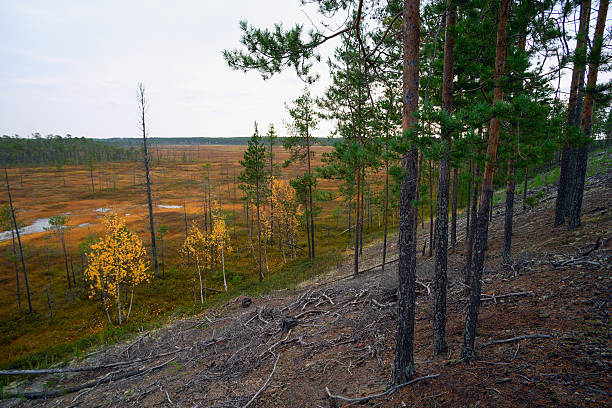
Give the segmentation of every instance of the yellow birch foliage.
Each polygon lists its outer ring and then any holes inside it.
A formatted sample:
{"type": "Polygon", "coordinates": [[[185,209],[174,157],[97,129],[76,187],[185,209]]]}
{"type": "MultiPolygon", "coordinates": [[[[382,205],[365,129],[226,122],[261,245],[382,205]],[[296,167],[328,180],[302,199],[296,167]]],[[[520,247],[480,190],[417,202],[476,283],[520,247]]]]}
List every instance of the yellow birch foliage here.
{"type": "Polygon", "coordinates": [[[190,229],[187,237],[183,245],[183,253],[191,253],[195,257],[197,262],[207,261],[207,256],[209,245],[209,240],[207,237],[208,234],[205,234],[200,230],[195,221],[194,221],[190,229]]]}
{"type": "Polygon", "coordinates": [[[88,266],[85,272],[85,277],[90,283],[90,298],[97,294],[102,293],[107,302],[113,299],[117,299],[119,287],[123,284],[131,285],[137,285],[143,282],[149,282],[152,276],[146,260],[146,253],[142,241],[134,234],[129,231],[124,222],[117,214],[110,213],[105,217],[106,235],[92,245],[88,256],[88,266]]]}
{"type": "Polygon", "coordinates": [[[226,225],[225,220],[221,214],[215,214],[213,221],[213,229],[210,235],[209,239],[214,248],[218,250],[218,253],[223,247],[226,252],[232,252],[230,244],[230,236],[226,225]]]}
{"type": "Polygon", "coordinates": [[[290,237],[294,237],[298,235],[299,229],[299,220],[303,212],[301,206],[298,202],[294,188],[285,180],[272,177],[271,184],[271,194],[274,211],[274,219],[276,224],[281,226],[281,230],[286,236],[287,241],[290,241],[290,237]]]}

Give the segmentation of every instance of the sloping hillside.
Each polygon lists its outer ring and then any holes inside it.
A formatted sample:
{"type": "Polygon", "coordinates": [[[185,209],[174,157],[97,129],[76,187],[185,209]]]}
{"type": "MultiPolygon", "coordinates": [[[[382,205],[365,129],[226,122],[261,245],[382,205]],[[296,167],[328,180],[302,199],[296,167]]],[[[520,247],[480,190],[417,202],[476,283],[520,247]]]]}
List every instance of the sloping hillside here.
{"type": "MultiPolygon", "coordinates": [[[[392,263],[382,272],[378,266],[353,279],[348,264],[303,285],[299,291],[279,291],[249,302],[240,298],[197,318],[182,320],[160,330],[144,333],[130,342],[99,351],[71,366],[99,368],[88,371],[51,374],[5,388],[3,393],[15,393],[36,399],[6,399],[0,402],[4,406],[177,406],[240,407],[249,405],[265,407],[323,407],[346,404],[340,399],[327,397],[326,386],[332,394],[356,398],[385,391],[393,359],[396,312],[396,265],[392,263]]],[[[612,291],[612,172],[592,177],[587,183],[582,227],[569,234],[564,228],[552,228],[555,189],[546,193],[539,206],[523,213],[517,204],[513,249],[515,264],[510,267],[501,267],[503,210],[496,207],[490,231],[478,332],[478,359],[473,365],[457,362],[461,347],[465,304],[462,270],[464,256],[462,248],[449,258],[449,305],[448,328],[449,354],[441,358],[432,358],[432,309],[431,282],[432,258],[419,258],[418,276],[421,283],[418,298],[415,345],[418,376],[440,375],[417,382],[388,395],[370,400],[371,406],[505,406],[512,407],[555,406],[602,406],[611,404],[609,302],[612,291]]],[[[364,270],[380,263],[380,243],[364,249],[364,270]]],[[[396,244],[392,243],[390,259],[395,259],[396,244]]]]}

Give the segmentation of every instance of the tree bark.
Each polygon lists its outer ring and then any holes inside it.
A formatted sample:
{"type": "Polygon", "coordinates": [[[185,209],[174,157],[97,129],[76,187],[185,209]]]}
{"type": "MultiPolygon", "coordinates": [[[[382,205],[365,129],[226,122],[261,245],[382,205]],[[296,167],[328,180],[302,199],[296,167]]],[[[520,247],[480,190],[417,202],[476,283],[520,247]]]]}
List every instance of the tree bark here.
{"type": "Polygon", "coordinates": [[[434,227],[433,218],[433,171],[432,160],[429,160],[429,182],[430,204],[430,209],[429,240],[430,244],[429,249],[429,257],[431,257],[433,253],[434,240],[433,239],[433,225],[434,227]]]}
{"type": "Polygon", "coordinates": [[[458,169],[454,167],[453,172],[453,187],[452,206],[451,215],[452,213],[451,230],[451,246],[454,254],[456,250],[457,230],[457,216],[458,194],[458,169]]]}
{"type": "MultiPolygon", "coordinates": [[[[414,323],[416,288],[416,254],[415,209],[412,204],[416,196],[416,191],[418,151],[415,146],[402,156],[402,165],[406,173],[401,185],[400,204],[399,254],[398,277],[398,318],[394,364],[390,381],[392,385],[402,384],[408,380],[415,374],[414,352],[414,323]]],[[[404,0],[403,7],[403,100],[402,119],[402,129],[405,133],[411,131],[414,127],[415,121],[414,114],[418,108],[419,68],[420,17],[419,0],[404,0]]]]}
{"type": "Polygon", "coordinates": [[[472,263],[474,242],[475,238],[478,213],[478,202],[479,190],[476,182],[480,174],[480,166],[476,162],[473,169],[474,187],[472,193],[472,198],[471,209],[468,209],[468,212],[471,212],[471,219],[472,219],[468,236],[467,241],[468,242],[466,256],[466,264],[464,268],[464,284],[469,288],[472,272],[472,263]]]}
{"type": "MultiPolygon", "coordinates": [[[[572,75],[568,105],[568,118],[567,125],[570,130],[574,127],[579,125],[580,113],[582,111],[581,90],[584,83],[584,78],[586,66],[585,58],[586,54],[586,42],[588,35],[591,0],[585,0],[581,2],[580,13],[580,20],[577,35],[575,54],[575,60],[572,75]]],[[[566,139],[562,152],[560,167],[560,175],[555,212],[554,226],[558,226],[564,224],[568,208],[569,195],[572,190],[574,172],[575,154],[573,145],[571,141],[566,139]]]]}
{"type": "Polygon", "coordinates": [[[359,272],[359,248],[360,216],[360,212],[361,202],[360,198],[361,178],[361,170],[358,166],[357,171],[357,186],[356,190],[357,194],[356,201],[356,209],[355,232],[354,257],[354,275],[357,276],[359,272]]]}
{"type": "Polygon", "coordinates": [[[258,254],[259,276],[260,283],[263,279],[262,261],[261,244],[261,230],[260,207],[260,198],[259,179],[257,179],[256,184],[256,200],[257,218],[258,240],[258,254]]]}
{"type": "Polygon", "coordinates": [[[467,247],[469,239],[470,225],[471,206],[472,184],[472,180],[474,176],[474,172],[473,167],[474,166],[473,159],[471,159],[470,163],[470,167],[469,174],[472,176],[468,180],[467,200],[466,213],[466,237],[465,242],[467,247]]]}
{"type": "Polygon", "coordinates": [[[512,256],[511,249],[512,233],[514,198],[515,192],[514,169],[512,160],[508,160],[506,188],[506,204],[505,213],[504,234],[503,263],[506,264],[512,264],[512,256]]]}
{"type": "Polygon", "coordinates": [[[384,273],[385,269],[387,246],[388,219],[388,214],[389,192],[389,163],[387,159],[385,162],[385,192],[384,215],[384,234],[383,243],[382,266],[382,273],[384,273]]]}
{"type": "MultiPolygon", "coordinates": [[[[487,214],[492,197],[492,184],[497,152],[500,122],[498,116],[493,116],[490,121],[489,128],[489,136],[487,150],[487,159],[481,187],[480,205],[478,215],[474,251],[474,263],[470,286],[470,298],[463,337],[462,360],[471,361],[475,356],[474,347],[481,290],[481,276],[484,264],[485,249],[489,218],[487,214]]],[[[495,82],[493,105],[503,100],[503,89],[501,85],[501,78],[504,74],[507,51],[507,37],[506,28],[508,21],[510,0],[500,0],[498,21],[495,66],[495,72],[494,76],[495,82]]]]}
{"type": "Polygon", "coordinates": [[[525,212],[526,208],[526,202],[528,191],[528,166],[526,166],[525,171],[524,183],[523,196],[523,212],[525,212]]]}
{"type": "Polygon", "coordinates": [[[572,184],[572,189],[569,196],[568,210],[568,230],[572,230],[581,225],[581,211],[588,158],[588,143],[591,136],[592,124],[592,118],[594,106],[594,91],[597,81],[598,71],[600,63],[601,52],[608,8],[609,4],[609,0],[601,0],[599,8],[598,15],[593,41],[593,45],[591,50],[585,100],[582,115],[581,129],[582,135],[585,139],[577,149],[576,155],[574,181],[572,184]]]}
{"type": "MultiPolygon", "coordinates": [[[[446,125],[442,125],[442,143],[444,147],[444,154],[440,162],[436,216],[435,237],[435,290],[434,294],[433,349],[434,356],[443,353],[447,350],[446,333],[446,307],[447,285],[448,220],[449,206],[450,162],[450,152],[452,140],[451,130],[446,125]]],[[[456,21],[456,6],[451,2],[446,17],[446,35],[444,53],[442,102],[442,108],[448,115],[452,114],[453,91],[454,43],[454,33],[456,21]]]]}
{"type": "Polygon", "coordinates": [[[307,148],[307,153],[308,175],[308,182],[309,214],[310,218],[311,250],[310,257],[313,258],[315,257],[315,241],[314,228],[315,230],[314,221],[314,217],[313,212],[314,212],[312,192],[312,177],[311,168],[310,135],[308,131],[306,132],[307,148]]]}

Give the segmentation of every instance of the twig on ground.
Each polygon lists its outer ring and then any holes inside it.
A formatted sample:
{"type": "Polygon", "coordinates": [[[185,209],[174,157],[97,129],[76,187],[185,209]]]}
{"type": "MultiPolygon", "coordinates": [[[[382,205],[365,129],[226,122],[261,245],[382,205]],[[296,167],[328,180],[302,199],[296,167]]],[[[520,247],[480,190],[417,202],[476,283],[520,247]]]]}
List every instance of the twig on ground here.
{"type": "Polygon", "coordinates": [[[500,299],[511,297],[522,296],[531,295],[534,293],[526,291],[522,291],[524,292],[519,292],[507,294],[498,295],[492,294],[483,294],[483,297],[481,297],[481,302],[491,300],[495,302],[493,303],[497,303],[497,300],[500,299]]]}
{"type": "Polygon", "coordinates": [[[507,339],[495,340],[484,343],[479,347],[483,348],[492,345],[496,344],[500,344],[507,343],[520,340],[532,338],[551,338],[554,336],[542,334],[531,334],[527,335],[519,336],[507,339]]]}
{"type": "Polygon", "coordinates": [[[272,370],[265,383],[250,400],[245,404],[243,408],[248,408],[259,396],[268,386],[275,371],[276,371],[278,360],[279,362],[280,356],[280,352],[277,356],[277,357],[272,370]]]}
{"type": "Polygon", "coordinates": [[[392,393],[398,389],[417,382],[424,380],[438,377],[441,374],[434,374],[416,378],[404,383],[391,387],[382,393],[369,395],[364,397],[356,398],[351,398],[345,397],[341,395],[335,395],[331,393],[327,386],[325,389],[328,396],[332,400],[336,399],[347,402],[351,403],[369,401],[367,400],[383,397],[388,395],[392,393]]]}

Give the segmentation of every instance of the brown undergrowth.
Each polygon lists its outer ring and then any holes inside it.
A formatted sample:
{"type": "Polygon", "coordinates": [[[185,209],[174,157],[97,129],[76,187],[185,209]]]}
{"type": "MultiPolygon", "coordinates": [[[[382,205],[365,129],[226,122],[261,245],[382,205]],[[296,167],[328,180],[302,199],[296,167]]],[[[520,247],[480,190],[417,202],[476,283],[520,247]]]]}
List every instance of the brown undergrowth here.
{"type": "MultiPolygon", "coordinates": [[[[249,308],[243,308],[241,297],[199,316],[179,321],[158,330],[145,332],[130,342],[99,351],[71,366],[107,365],[100,370],[45,375],[26,382],[16,381],[3,392],[25,393],[58,390],[59,396],[34,400],[8,399],[2,402],[8,406],[177,406],[244,407],[255,395],[254,406],[318,407],[342,406],[342,401],[330,401],[324,389],[349,397],[360,397],[385,390],[392,365],[396,311],[396,268],[392,263],[383,274],[378,267],[355,278],[348,277],[349,265],[308,282],[295,291],[279,291],[254,299],[249,308]],[[61,391],[80,383],[92,386],[73,392],[61,391]]],[[[456,360],[460,353],[466,301],[462,281],[463,250],[449,257],[448,355],[432,357],[431,258],[420,258],[418,270],[419,284],[415,347],[418,375],[441,374],[435,378],[418,382],[385,397],[367,401],[368,406],[495,407],[607,406],[611,404],[609,302],[611,290],[612,240],[608,240],[612,230],[612,173],[600,175],[586,192],[582,226],[574,232],[552,227],[554,197],[548,196],[538,208],[515,214],[514,265],[500,265],[503,230],[502,212],[496,208],[490,232],[477,339],[478,360],[470,365],[456,360]],[[535,334],[542,337],[517,339],[502,343],[487,343],[535,334]]],[[[365,268],[379,263],[380,244],[364,249],[365,268]]]]}

